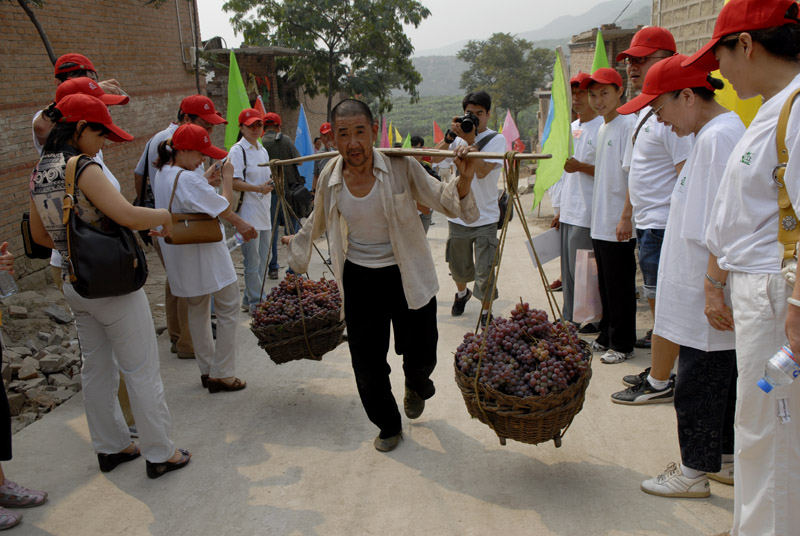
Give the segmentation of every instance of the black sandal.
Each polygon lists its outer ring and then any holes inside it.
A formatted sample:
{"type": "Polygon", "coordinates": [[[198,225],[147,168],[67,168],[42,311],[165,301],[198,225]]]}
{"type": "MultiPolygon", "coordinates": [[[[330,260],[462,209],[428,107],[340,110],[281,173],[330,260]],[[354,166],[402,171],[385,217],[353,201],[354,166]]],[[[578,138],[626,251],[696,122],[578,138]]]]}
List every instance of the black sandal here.
{"type": "Polygon", "coordinates": [[[146,468],[147,476],[152,479],[158,478],[169,472],[183,468],[191,461],[191,454],[188,450],[182,449],[177,449],[181,454],[180,460],[176,462],[171,462],[167,461],[159,463],[155,463],[148,461],[146,463],[146,468]]]}
{"type": "Polygon", "coordinates": [[[129,453],[123,452],[111,454],[97,454],[98,461],[101,471],[105,473],[109,472],[116,468],[120,464],[131,461],[141,456],[141,452],[138,446],[134,445],[135,447],[134,451],[129,453]]]}

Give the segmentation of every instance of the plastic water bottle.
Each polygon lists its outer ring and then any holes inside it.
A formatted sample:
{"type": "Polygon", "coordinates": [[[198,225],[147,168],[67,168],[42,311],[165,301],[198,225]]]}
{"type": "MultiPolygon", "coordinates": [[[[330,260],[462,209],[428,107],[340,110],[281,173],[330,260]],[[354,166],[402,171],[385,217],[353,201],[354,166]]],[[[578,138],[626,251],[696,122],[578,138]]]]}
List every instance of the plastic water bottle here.
{"type": "Polygon", "coordinates": [[[227,240],[226,244],[230,252],[231,252],[244,243],[244,239],[242,235],[237,232],[234,236],[227,240]]]}
{"type": "Polygon", "coordinates": [[[19,289],[13,275],[7,271],[3,270],[0,270],[0,299],[8,297],[14,294],[18,293],[19,289]]]}
{"type": "Polygon", "coordinates": [[[769,393],[774,387],[786,385],[792,383],[794,379],[800,376],[800,365],[794,360],[792,351],[787,344],[780,349],[776,353],[768,362],[765,368],[765,376],[756,383],[765,393],[769,393]]]}

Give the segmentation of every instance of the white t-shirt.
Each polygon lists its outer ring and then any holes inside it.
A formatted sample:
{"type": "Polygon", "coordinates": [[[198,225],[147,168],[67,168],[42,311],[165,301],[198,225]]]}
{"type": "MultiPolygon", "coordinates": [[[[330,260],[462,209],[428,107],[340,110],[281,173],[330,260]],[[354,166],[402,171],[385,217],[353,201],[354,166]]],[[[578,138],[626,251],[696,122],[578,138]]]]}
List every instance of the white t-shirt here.
{"type": "Polygon", "coordinates": [[[653,113],[638,132],[636,143],[632,146],[632,136],[641,121],[651,108],[647,106],[638,114],[631,138],[628,140],[624,166],[629,170],[629,190],[635,225],[636,229],[666,229],[670,199],[677,177],[675,166],[686,160],[691,152],[694,136],[678,137],[671,129],[658,121],[653,113]]]}
{"type": "MultiPolygon", "coordinates": [[[[696,137],[693,150],[686,162],[672,194],[668,222],[662,247],[658,273],[654,333],[675,343],[708,352],[735,349],[735,336],[733,332],[719,331],[710,326],[704,314],[705,300],[704,284],[709,252],[704,243],[704,234],[728,158],[733,148],[744,133],[745,127],[735,112],[728,112],[714,118],[702,128],[696,137]]],[[[726,300],[730,303],[729,289],[725,288],[726,300]]]]}
{"type": "Polygon", "coordinates": [[[147,142],[149,146],[146,143],[147,152],[143,151],[135,169],[135,173],[142,176],[145,176],[145,165],[149,166],[149,180],[152,188],[153,179],[157,173],[157,169],[153,164],[156,160],[158,156],[158,145],[172,136],[179,126],[177,123],[171,123],[168,127],[155,135],[147,142]]]}
{"type": "MultiPolygon", "coordinates": [[[[500,164],[483,179],[474,176],[471,185],[481,217],[473,223],[467,223],[459,218],[447,218],[450,222],[467,227],[476,227],[499,222],[500,214],[498,203],[498,181],[502,171],[503,159],[488,159],[483,161],[489,164],[500,164]]],[[[504,137],[498,134],[485,145],[481,152],[494,153],[506,153],[506,142],[504,137]]],[[[450,151],[461,145],[467,145],[466,141],[459,137],[450,145],[450,151]]],[[[496,131],[488,129],[476,136],[475,140],[476,144],[485,137],[496,131]]]]}
{"type": "Polygon", "coordinates": [[[610,122],[601,125],[598,132],[591,220],[591,239],[617,242],[616,229],[623,211],[628,191],[628,173],[623,167],[623,160],[626,148],[635,127],[635,117],[628,115],[619,115],[610,122]]]}
{"type": "MultiPolygon", "coordinates": [[[[253,145],[243,137],[230,149],[229,158],[234,168],[233,177],[243,180],[252,185],[261,185],[271,180],[271,169],[267,166],[261,166],[257,164],[270,162],[267,150],[257,140],[257,146],[253,145]],[[246,151],[246,170],[244,170],[244,163],[243,150],[246,151]]],[[[271,193],[265,194],[253,192],[242,192],[243,198],[241,209],[238,214],[258,231],[269,230],[272,226],[270,211],[271,193]]]]}
{"type": "MultiPolygon", "coordinates": [[[[563,223],[587,228],[591,227],[592,202],[595,177],[582,172],[569,173],[565,172],[562,177],[559,198],[560,214],[559,221],[563,223]]],[[[590,121],[583,123],[578,120],[572,123],[572,130],[574,150],[574,158],[583,163],[592,165],[596,163],[597,140],[600,127],[604,124],[603,116],[598,116],[590,121]]]]}
{"type": "MultiPolygon", "coordinates": [[[[118,191],[121,190],[120,184],[108,167],[104,164],[102,148],[93,159],[100,164],[103,172],[110,182],[118,191]]],[[[32,122],[32,134],[34,146],[40,156],[43,151],[43,146],[39,141],[33,129],[33,124],[41,114],[41,110],[34,115],[32,122]]],[[[60,268],[62,267],[62,256],[56,249],[52,249],[51,254],[50,265],[60,268]]]]}
{"type": "MultiPolygon", "coordinates": [[[[779,190],[771,175],[777,163],[776,132],[780,111],[792,91],[800,87],[800,74],[786,88],[764,103],[731,154],[714,204],[706,237],[708,249],[718,257],[718,264],[722,269],[739,272],[767,274],[780,272],[784,249],[777,239],[779,225],[777,199],[779,190]]],[[[785,176],[787,192],[795,210],[800,210],[800,158],[794,157],[800,154],[800,113],[795,103],[787,127],[786,144],[790,157],[785,176]]]]}
{"type": "MultiPolygon", "coordinates": [[[[232,260],[225,241],[225,233],[223,228],[221,242],[199,244],[171,245],[159,237],[161,249],[171,290],[175,296],[184,297],[201,296],[215,292],[237,281],[232,260]]],[[[184,170],[179,167],[168,165],[158,171],[152,184],[156,208],[167,209],[175,177],[179,171],[183,171],[178,180],[172,205],[172,213],[205,213],[215,217],[227,209],[229,205],[228,200],[216,193],[201,172],[184,170]]]]}

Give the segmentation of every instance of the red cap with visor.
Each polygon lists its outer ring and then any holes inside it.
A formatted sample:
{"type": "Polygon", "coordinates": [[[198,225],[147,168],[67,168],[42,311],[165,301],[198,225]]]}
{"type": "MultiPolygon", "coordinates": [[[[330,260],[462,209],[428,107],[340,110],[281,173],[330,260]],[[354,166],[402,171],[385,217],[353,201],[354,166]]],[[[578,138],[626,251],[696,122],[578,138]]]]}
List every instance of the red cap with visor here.
{"type": "Polygon", "coordinates": [[[332,132],[332,128],[331,124],[326,122],[321,125],[320,130],[320,134],[327,134],[331,132],[332,132]]]}
{"type": "Polygon", "coordinates": [[[580,72],[570,79],[570,85],[572,86],[576,85],[580,86],[582,82],[590,77],[589,73],[580,72]]]}
{"type": "Polygon", "coordinates": [[[255,109],[251,108],[246,108],[240,112],[238,119],[240,125],[250,126],[257,121],[263,121],[263,117],[261,112],[255,109]]]}
{"type": "Polygon", "coordinates": [[[78,70],[86,70],[96,72],[96,69],[87,57],[83,55],[74,53],[71,53],[60,56],[56,61],[55,66],[55,75],[61,74],[78,70]]]}
{"type": "Polygon", "coordinates": [[[207,131],[198,125],[187,123],[179,127],[172,135],[172,147],[176,150],[196,150],[203,154],[216,160],[220,160],[226,157],[228,153],[224,150],[216,147],[212,145],[207,131]]]}
{"type": "Polygon", "coordinates": [[[116,142],[132,141],[134,137],[112,123],[113,121],[106,105],[99,99],[93,96],[81,93],[75,93],[77,94],[67,95],[57,103],[55,107],[59,110],[62,115],[58,122],[69,123],[74,123],[83,120],[92,123],[97,123],[102,125],[110,131],[106,139],[116,142]]]}
{"type": "Polygon", "coordinates": [[[667,29],[656,26],[644,27],[636,33],[632,39],[630,48],[617,55],[616,60],[621,61],[627,57],[645,57],[660,50],[667,50],[673,53],[676,52],[676,44],[673,36],[667,29]]]}
{"type": "Polygon", "coordinates": [[[227,122],[215,109],[213,102],[208,97],[201,95],[193,95],[183,99],[180,106],[180,110],[186,114],[195,115],[214,125],[219,124],[227,124],[227,122]]]}
{"type": "Polygon", "coordinates": [[[722,9],[716,21],[712,38],[709,42],[684,62],[684,66],[693,65],[702,70],[712,71],[719,69],[719,64],[714,54],[714,48],[723,37],[739,32],[756,30],[780,26],[790,23],[798,23],[797,19],[786,18],[787,12],[792,5],[796,4],[795,0],[731,0],[722,9]]]}
{"type": "Polygon", "coordinates": [[[269,124],[280,126],[281,124],[281,118],[278,114],[273,112],[268,112],[264,117],[264,124],[271,125],[269,124]]]}
{"type": "Polygon", "coordinates": [[[614,68],[599,68],[590,76],[589,76],[580,82],[580,89],[588,89],[592,82],[602,84],[613,84],[619,87],[623,87],[623,81],[619,73],[614,68]]]}
{"type": "Polygon", "coordinates": [[[662,94],[687,88],[704,87],[712,91],[716,89],[708,82],[708,72],[700,70],[692,66],[683,68],[680,64],[688,57],[684,55],[676,55],[659,62],[649,69],[646,75],[641,94],[616,110],[620,113],[625,115],[637,112],[648,105],[662,94]]]}
{"type": "Polygon", "coordinates": [[[118,95],[106,94],[96,81],[87,77],[80,77],[67,80],[58,85],[55,98],[56,103],[68,95],[81,93],[93,96],[99,99],[107,105],[123,105],[129,103],[129,97],[126,95],[118,95]]]}

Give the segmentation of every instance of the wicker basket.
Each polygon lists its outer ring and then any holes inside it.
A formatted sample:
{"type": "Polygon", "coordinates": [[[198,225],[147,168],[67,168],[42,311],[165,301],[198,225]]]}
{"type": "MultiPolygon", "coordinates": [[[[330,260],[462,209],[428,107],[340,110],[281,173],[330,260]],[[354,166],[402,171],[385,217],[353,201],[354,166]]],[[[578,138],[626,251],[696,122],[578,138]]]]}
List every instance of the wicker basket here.
{"type": "Polygon", "coordinates": [[[553,440],[556,447],[561,447],[561,439],[577,413],[582,409],[586,391],[592,374],[591,365],[580,379],[563,391],[542,396],[535,395],[523,398],[505,394],[478,382],[478,396],[480,400],[480,407],[476,396],[474,378],[464,375],[454,363],[456,382],[460,389],[469,413],[473,417],[490,426],[498,436],[501,444],[505,446],[507,437],[524,443],[537,444],[553,440]]]}
{"type": "Polygon", "coordinates": [[[337,347],[343,340],[342,335],[346,325],[340,318],[340,312],[330,312],[323,315],[319,315],[305,320],[305,329],[301,320],[277,326],[255,327],[251,324],[251,330],[257,337],[259,346],[266,351],[272,361],[278,364],[300,359],[321,360],[323,355],[337,347]]]}

